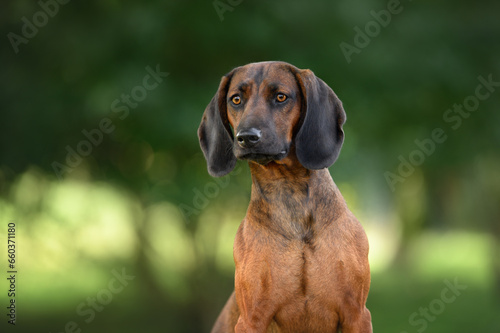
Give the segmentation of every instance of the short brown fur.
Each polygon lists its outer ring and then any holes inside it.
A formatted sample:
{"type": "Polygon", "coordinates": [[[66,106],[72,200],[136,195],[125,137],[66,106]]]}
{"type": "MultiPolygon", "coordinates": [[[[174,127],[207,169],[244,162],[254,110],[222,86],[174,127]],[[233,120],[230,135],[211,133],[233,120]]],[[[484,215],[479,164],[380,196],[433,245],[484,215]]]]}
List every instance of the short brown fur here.
{"type": "MultiPolygon", "coordinates": [[[[365,306],[370,284],[367,237],[361,225],[350,211],[326,168],[315,170],[304,167],[297,155],[296,134],[303,125],[308,102],[307,80],[314,76],[309,70],[300,70],[289,64],[278,62],[247,64],[234,70],[223,79],[218,95],[222,121],[233,129],[231,136],[235,138],[238,132],[249,127],[262,129],[262,137],[256,148],[250,149],[240,146],[234,138],[233,152],[236,158],[248,160],[252,177],[252,193],[247,213],[238,230],[234,243],[235,277],[235,291],[228,300],[214,327],[212,332],[302,332],[306,333],[321,332],[372,333],[370,312],[365,306]],[[285,94],[290,100],[282,105],[273,100],[277,92],[285,94]],[[229,101],[234,94],[242,97],[242,105],[234,105],[229,101]],[[262,156],[278,156],[262,160],[262,156]],[[286,150],[285,156],[278,154],[286,150]]],[[[199,131],[200,141],[209,139],[202,129],[206,114],[199,131]]],[[[338,125],[343,125],[346,116],[339,116],[338,125]]]]}

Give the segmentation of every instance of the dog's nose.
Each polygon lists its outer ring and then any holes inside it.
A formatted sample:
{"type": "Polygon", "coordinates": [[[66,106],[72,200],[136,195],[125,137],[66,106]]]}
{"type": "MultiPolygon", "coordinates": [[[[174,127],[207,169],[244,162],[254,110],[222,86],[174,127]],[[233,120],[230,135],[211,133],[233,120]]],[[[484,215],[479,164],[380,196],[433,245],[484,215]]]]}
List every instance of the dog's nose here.
{"type": "Polygon", "coordinates": [[[236,134],[236,138],[238,142],[239,145],[244,148],[249,148],[254,146],[260,141],[261,135],[261,130],[255,128],[251,128],[249,129],[245,129],[240,131],[236,134]]]}

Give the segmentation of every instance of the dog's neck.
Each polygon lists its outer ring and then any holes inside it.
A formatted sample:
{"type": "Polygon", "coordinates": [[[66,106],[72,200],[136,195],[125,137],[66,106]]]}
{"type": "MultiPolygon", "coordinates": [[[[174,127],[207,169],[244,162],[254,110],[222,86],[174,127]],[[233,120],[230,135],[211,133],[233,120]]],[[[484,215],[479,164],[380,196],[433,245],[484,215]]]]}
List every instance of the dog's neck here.
{"type": "Polygon", "coordinates": [[[265,224],[271,230],[280,234],[288,239],[302,238],[306,240],[313,237],[316,221],[320,220],[317,215],[319,205],[331,205],[336,201],[338,192],[329,173],[328,169],[316,170],[305,169],[296,159],[288,158],[282,161],[270,163],[264,166],[251,162],[249,163],[252,177],[252,191],[249,211],[253,212],[251,222],[265,224]],[[318,202],[315,198],[327,198],[332,202],[318,202]]]}

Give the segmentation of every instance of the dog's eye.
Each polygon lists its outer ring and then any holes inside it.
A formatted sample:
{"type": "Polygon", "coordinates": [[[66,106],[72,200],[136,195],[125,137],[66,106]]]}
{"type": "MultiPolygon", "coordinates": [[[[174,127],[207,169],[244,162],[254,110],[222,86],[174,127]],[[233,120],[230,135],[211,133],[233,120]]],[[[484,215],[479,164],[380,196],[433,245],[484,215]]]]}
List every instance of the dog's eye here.
{"type": "Polygon", "coordinates": [[[285,101],[286,101],[287,97],[285,94],[280,93],[276,96],[276,100],[281,103],[285,101]]]}
{"type": "Polygon", "coordinates": [[[234,105],[239,105],[241,102],[241,97],[236,95],[237,96],[232,97],[232,99],[231,100],[234,105]]]}

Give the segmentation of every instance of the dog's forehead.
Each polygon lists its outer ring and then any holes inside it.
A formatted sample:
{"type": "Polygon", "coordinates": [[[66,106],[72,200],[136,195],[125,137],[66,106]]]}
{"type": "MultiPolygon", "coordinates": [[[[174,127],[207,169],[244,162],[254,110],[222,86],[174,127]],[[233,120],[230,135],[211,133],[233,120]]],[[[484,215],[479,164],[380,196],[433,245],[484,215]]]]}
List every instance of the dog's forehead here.
{"type": "Polygon", "coordinates": [[[296,81],[293,67],[287,63],[277,62],[265,62],[263,63],[253,63],[238,68],[234,71],[230,86],[230,90],[238,87],[242,84],[254,84],[258,87],[264,84],[282,85],[285,86],[292,87],[296,86],[296,81]]]}

